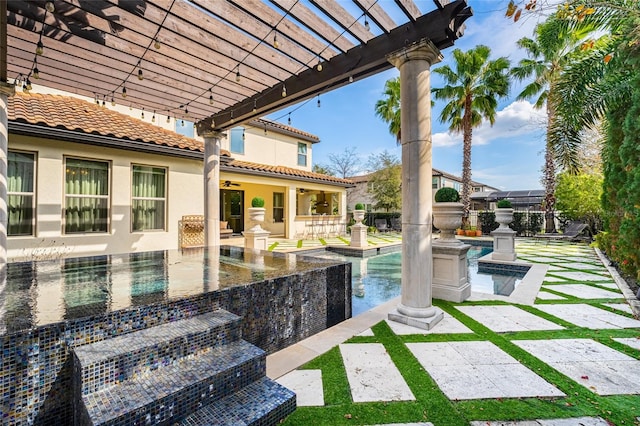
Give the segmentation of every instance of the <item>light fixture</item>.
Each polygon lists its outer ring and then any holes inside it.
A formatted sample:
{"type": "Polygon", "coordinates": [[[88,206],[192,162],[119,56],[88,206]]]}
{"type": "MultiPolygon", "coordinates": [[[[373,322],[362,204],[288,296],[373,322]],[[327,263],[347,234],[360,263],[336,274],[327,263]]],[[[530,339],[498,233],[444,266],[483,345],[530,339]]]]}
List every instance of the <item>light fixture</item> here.
{"type": "Polygon", "coordinates": [[[253,112],[256,112],[257,108],[257,99],[254,99],[253,112]]]}
{"type": "Polygon", "coordinates": [[[41,40],[41,38],[37,43],[36,48],[36,52],[35,50],[36,55],[42,55],[44,50],[44,46],[41,40]]]}
{"type": "Polygon", "coordinates": [[[144,106],[142,109],[141,115],[141,119],[142,119],[146,118],[144,116],[144,106]]]}
{"type": "Polygon", "coordinates": [[[245,129],[243,129],[242,138],[243,142],[245,139],[245,129]]]}
{"type": "Polygon", "coordinates": [[[101,106],[104,108],[106,105],[105,99],[104,95],[102,101],[101,106]]]}
{"type": "Polygon", "coordinates": [[[239,82],[241,77],[241,75],[239,69],[239,64],[237,69],[236,76],[236,82],[239,82]]]}
{"type": "Polygon", "coordinates": [[[38,79],[40,78],[39,73],[39,71],[36,65],[33,70],[33,75],[34,79],[38,79]]]}
{"type": "Polygon", "coordinates": [[[156,118],[155,115],[155,109],[152,116],[152,123],[155,123],[156,118]]]}
{"type": "Polygon", "coordinates": [[[317,107],[320,108],[321,106],[321,102],[318,94],[317,105],[317,107]]]}
{"type": "Polygon", "coordinates": [[[233,123],[234,123],[235,119],[234,121],[234,116],[233,109],[230,114],[230,122],[233,123]]]}
{"type": "Polygon", "coordinates": [[[283,83],[281,95],[282,97],[286,97],[287,95],[286,87],[284,83],[283,83]]]}
{"type": "Polygon", "coordinates": [[[125,98],[127,97],[127,94],[126,87],[123,86],[122,93],[122,97],[125,98]]]}
{"type": "Polygon", "coordinates": [[[159,49],[161,48],[161,44],[159,40],[157,39],[154,40],[154,45],[155,49],[159,49]]]}
{"type": "Polygon", "coordinates": [[[55,11],[55,7],[53,1],[47,1],[45,4],[45,8],[49,13],[53,13],[55,11]]]}
{"type": "Polygon", "coordinates": [[[209,104],[212,105],[214,104],[214,101],[212,91],[210,87],[209,92],[210,92],[209,99],[209,104]]]}
{"type": "Polygon", "coordinates": [[[22,88],[24,93],[29,93],[29,89],[26,83],[26,79],[24,82],[23,80],[23,84],[22,88]]]}
{"type": "Polygon", "coordinates": [[[111,104],[111,105],[115,107],[116,105],[116,103],[113,95],[112,93],[111,104]]]}
{"type": "Polygon", "coordinates": [[[95,99],[96,105],[99,105],[100,104],[99,99],[97,94],[95,94],[95,99]]]}
{"type": "Polygon", "coordinates": [[[27,76],[26,81],[26,87],[28,91],[32,90],[32,85],[30,80],[27,76]]]}
{"type": "Polygon", "coordinates": [[[277,49],[279,48],[279,44],[277,38],[277,32],[274,31],[273,46],[276,50],[277,49]]]}
{"type": "Polygon", "coordinates": [[[141,68],[139,68],[138,73],[138,78],[139,80],[143,80],[144,78],[143,72],[141,68]]]}
{"type": "Polygon", "coordinates": [[[129,109],[131,112],[132,110],[132,105],[130,102],[129,109]]]}
{"type": "Polygon", "coordinates": [[[291,113],[289,113],[288,116],[288,124],[290,127],[291,123],[291,113]]]}
{"type": "Polygon", "coordinates": [[[188,117],[189,113],[188,111],[188,108],[185,107],[185,117],[189,118],[188,117]]]}
{"type": "Polygon", "coordinates": [[[348,81],[350,82],[348,83],[352,83],[354,80],[352,75],[349,75],[348,81]]]}
{"type": "Polygon", "coordinates": [[[170,123],[170,117],[171,116],[167,115],[166,123],[170,123]]]}
{"type": "Polygon", "coordinates": [[[365,12],[364,17],[364,26],[367,31],[371,30],[370,29],[370,27],[369,23],[367,19],[367,15],[365,12]]]}
{"type": "Polygon", "coordinates": [[[319,72],[321,72],[323,70],[323,66],[321,62],[320,57],[318,57],[318,62],[316,66],[316,70],[319,72]]]}
{"type": "Polygon", "coordinates": [[[181,126],[184,127],[184,119],[182,119],[181,122],[181,126]]]}

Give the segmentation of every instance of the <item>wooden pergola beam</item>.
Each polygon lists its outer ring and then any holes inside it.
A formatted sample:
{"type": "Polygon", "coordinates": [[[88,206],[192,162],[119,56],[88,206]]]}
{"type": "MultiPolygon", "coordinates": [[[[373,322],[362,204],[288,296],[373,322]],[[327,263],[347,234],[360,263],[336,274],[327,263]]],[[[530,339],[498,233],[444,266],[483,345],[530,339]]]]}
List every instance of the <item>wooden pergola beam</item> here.
{"type": "Polygon", "coordinates": [[[199,122],[197,126],[200,133],[213,129],[219,131],[223,131],[238,124],[310,98],[316,95],[348,84],[350,79],[358,80],[393,67],[387,60],[387,55],[421,40],[428,39],[439,49],[450,47],[462,34],[463,23],[472,13],[465,0],[456,0],[439,9],[435,10],[393,30],[370,40],[365,44],[353,48],[343,54],[336,56],[324,63],[322,71],[318,71],[314,68],[305,71],[221,111],[199,122]],[[286,88],[286,96],[282,96],[283,88],[286,88]]]}

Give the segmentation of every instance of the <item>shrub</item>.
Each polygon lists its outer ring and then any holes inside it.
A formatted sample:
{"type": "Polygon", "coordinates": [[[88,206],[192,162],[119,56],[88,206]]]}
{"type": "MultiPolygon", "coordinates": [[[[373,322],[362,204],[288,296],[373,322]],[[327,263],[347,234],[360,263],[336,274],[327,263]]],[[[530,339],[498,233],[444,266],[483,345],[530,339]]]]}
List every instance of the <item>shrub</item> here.
{"type": "Polygon", "coordinates": [[[499,208],[511,208],[512,206],[511,202],[510,201],[506,199],[503,199],[498,201],[497,206],[499,208]]]}
{"type": "Polygon", "coordinates": [[[458,191],[453,188],[445,187],[438,190],[435,195],[435,202],[459,202],[460,198],[458,191]]]}
{"type": "Polygon", "coordinates": [[[495,213],[492,211],[484,211],[478,213],[478,218],[480,225],[483,234],[488,234],[492,231],[498,228],[499,224],[495,220],[495,213]]]}
{"type": "Polygon", "coordinates": [[[356,202],[354,210],[355,209],[356,210],[365,210],[365,205],[362,203],[357,203],[356,202]]]}
{"type": "Polygon", "coordinates": [[[256,208],[256,207],[260,208],[264,207],[265,203],[264,199],[261,197],[254,197],[251,202],[252,207],[256,208]]]}

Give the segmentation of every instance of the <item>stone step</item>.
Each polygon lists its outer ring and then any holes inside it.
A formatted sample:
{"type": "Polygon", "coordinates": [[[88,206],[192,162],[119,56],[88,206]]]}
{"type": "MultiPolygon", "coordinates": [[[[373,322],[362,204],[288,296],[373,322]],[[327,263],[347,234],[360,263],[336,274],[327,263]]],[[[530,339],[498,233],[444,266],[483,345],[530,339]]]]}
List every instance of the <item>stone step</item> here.
{"type": "Polygon", "coordinates": [[[74,371],[74,389],[85,395],[116,384],[135,376],[178,362],[182,358],[231,342],[238,341],[241,337],[241,318],[224,310],[217,310],[212,312],[177,321],[164,324],[75,348],[74,371]]]}
{"type": "Polygon", "coordinates": [[[202,407],[227,396],[264,377],[266,368],[266,359],[265,352],[250,343],[241,340],[213,348],[207,352],[189,356],[174,364],[130,378],[125,381],[81,397],[81,401],[76,401],[75,410],[79,425],[103,425],[170,424],[202,407]]]}
{"type": "Polygon", "coordinates": [[[212,426],[223,425],[244,426],[253,425],[266,426],[277,425],[283,419],[294,411],[296,407],[296,396],[294,392],[269,379],[264,377],[233,394],[212,403],[191,414],[176,424],[183,426],[212,426]]]}

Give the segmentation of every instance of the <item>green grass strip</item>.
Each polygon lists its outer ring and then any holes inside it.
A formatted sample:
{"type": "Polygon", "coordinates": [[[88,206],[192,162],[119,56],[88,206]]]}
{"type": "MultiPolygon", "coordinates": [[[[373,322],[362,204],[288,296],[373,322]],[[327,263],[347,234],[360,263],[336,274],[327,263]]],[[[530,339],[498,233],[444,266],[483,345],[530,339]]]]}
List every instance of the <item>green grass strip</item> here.
{"type": "Polygon", "coordinates": [[[326,246],[327,244],[326,240],[322,238],[319,238],[319,243],[320,241],[321,245],[326,246]]]}
{"type": "Polygon", "coordinates": [[[348,245],[350,244],[350,241],[343,237],[339,236],[337,238],[344,243],[348,245]]]}
{"type": "Polygon", "coordinates": [[[296,247],[298,248],[302,248],[303,246],[303,240],[298,240],[296,247]]]}
{"type": "Polygon", "coordinates": [[[279,242],[275,242],[273,243],[268,247],[268,251],[273,251],[279,244],[279,242]]]}

